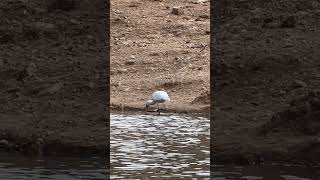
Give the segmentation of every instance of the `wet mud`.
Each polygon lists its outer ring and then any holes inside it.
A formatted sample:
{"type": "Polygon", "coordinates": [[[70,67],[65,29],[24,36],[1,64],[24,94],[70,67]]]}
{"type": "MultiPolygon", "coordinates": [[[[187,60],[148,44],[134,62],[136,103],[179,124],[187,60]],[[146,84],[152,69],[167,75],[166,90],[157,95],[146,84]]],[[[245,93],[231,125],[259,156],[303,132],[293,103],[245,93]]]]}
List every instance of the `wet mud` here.
{"type": "Polygon", "coordinates": [[[320,151],[319,130],[319,109],[318,104],[319,98],[318,93],[320,85],[319,56],[320,38],[319,33],[320,29],[319,12],[320,3],[316,1],[308,1],[304,0],[292,1],[285,0],[281,1],[245,1],[227,0],[219,3],[223,10],[219,11],[220,15],[215,42],[219,45],[214,49],[216,55],[212,62],[213,80],[213,100],[211,112],[213,125],[211,132],[213,137],[212,142],[214,151],[211,157],[217,162],[225,162],[244,164],[253,164],[277,162],[311,165],[319,164],[320,160],[318,155],[320,151]]]}
{"type": "Polygon", "coordinates": [[[0,94],[0,151],[17,151],[27,155],[74,154],[106,154],[106,136],[108,132],[106,108],[107,102],[107,66],[105,38],[105,2],[101,0],[88,1],[60,0],[36,0],[32,1],[12,0],[2,0],[0,4],[0,83],[1,87],[0,94]]]}

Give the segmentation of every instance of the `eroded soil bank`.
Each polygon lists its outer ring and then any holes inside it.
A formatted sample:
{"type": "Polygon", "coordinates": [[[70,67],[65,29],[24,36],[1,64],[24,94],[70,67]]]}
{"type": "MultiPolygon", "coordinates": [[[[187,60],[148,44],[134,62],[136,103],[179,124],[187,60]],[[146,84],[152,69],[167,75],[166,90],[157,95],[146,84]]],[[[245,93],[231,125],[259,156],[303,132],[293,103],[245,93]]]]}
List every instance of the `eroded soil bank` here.
{"type": "Polygon", "coordinates": [[[214,151],[211,157],[217,162],[248,163],[279,162],[312,165],[320,163],[320,141],[319,137],[320,113],[319,103],[320,71],[319,53],[320,43],[320,2],[313,0],[304,0],[292,1],[288,0],[274,1],[251,1],[225,0],[221,5],[223,9],[217,37],[216,57],[213,61],[213,83],[214,94],[212,107],[213,125],[211,132],[214,151]]]}
{"type": "Polygon", "coordinates": [[[165,90],[169,93],[171,100],[167,105],[167,110],[171,112],[189,113],[198,112],[209,112],[209,73],[210,69],[209,52],[210,33],[209,22],[209,14],[210,2],[199,3],[195,0],[179,0],[173,1],[165,0],[161,1],[149,0],[145,1],[139,0],[130,1],[126,0],[113,0],[111,3],[111,94],[111,109],[118,110],[133,110],[137,111],[142,110],[146,101],[151,98],[152,93],[156,90],[165,90]],[[179,7],[179,13],[175,14],[172,13],[175,7],[179,7]]]}
{"type": "Polygon", "coordinates": [[[107,103],[106,78],[107,57],[105,41],[105,34],[106,24],[104,14],[106,10],[104,0],[77,1],[65,0],[66,2],[50,0],[46,1],[40,0],[25,1],[19,0],[2,0],[0,4],[0,82],[1,86],[0,93],[1,98],[0,115],[0,150],[17,151],[29,154],[66,154],[70,155],[79,154],[87,155],[96,154],[105,155],[107,145],[106,144],[109,127],[107,127],[107,115],[105,109],[107,103]]]}

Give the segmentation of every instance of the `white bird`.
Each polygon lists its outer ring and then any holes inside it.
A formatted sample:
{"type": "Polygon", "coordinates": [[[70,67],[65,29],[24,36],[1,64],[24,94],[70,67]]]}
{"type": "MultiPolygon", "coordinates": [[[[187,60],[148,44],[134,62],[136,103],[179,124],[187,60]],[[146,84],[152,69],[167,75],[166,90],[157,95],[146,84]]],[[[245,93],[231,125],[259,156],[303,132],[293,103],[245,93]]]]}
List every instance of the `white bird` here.
{"type": "Polygon", "coordinates": [[[163,103],[165,108],[165,102],[170,101],[169,94],[168,96],[167,92],[163,91],[155,91],[152,95],[151,99],[146,102],[145,106],[145,110],[151,105],[157,104],[158,109],[157,109],[160,115],[159,103],[163,103]]]}

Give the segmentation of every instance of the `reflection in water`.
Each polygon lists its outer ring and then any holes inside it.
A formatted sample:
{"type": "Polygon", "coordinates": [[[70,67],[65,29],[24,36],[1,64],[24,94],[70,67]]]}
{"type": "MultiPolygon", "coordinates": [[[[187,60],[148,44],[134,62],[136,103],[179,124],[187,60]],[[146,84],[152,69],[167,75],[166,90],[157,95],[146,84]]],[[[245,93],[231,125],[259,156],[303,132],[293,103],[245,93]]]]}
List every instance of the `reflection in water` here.
{"type": "Polygon", "coordinates": [[[106,168],[105,159],[99,157],[95,157],[83,159],[84,158],[57,157],[53,157],[42,159],[36,159],[19,156],[11,154],[0,153],[0,180],[23,180],[27,179],[38,180],[80,180],[84,179],[89,180],[105,180],[107,176],[106,168]]]}
{"type": "Polygon", "coordinates": [[[213,172],[211,172],[211,176],[213,180],[240,180],[238,179],[247,180],[320,180],[320,168],[311,168],[292,166],[279,165],[253,166],[243,167],[237,166],[233,166],[213,165],[213,172]]]}
{"type": "Polygon", "coordinates": [[[209,128],[209,119],[198,117],[191,117],[169,116],[164,115],[160,116],[144,115],[115,115],[111,114],[111,136],[110,140],[111,150],[111,179],[141,179],[146,178],[177,179],[202,178],[209,179],[210,157],[209,128]]]}

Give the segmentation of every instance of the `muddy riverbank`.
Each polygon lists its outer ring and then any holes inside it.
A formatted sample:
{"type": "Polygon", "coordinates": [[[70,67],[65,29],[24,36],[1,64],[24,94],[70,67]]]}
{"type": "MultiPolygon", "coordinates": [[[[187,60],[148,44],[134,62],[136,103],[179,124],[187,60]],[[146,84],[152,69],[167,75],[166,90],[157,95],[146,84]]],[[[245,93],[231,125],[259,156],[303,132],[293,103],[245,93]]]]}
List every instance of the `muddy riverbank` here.
{"type": "Polygon", "coordinates": [[[209,57],[210,48],[208,47],[210,42],[209,13],[210,3],[193,3],[197,1],[182,0],[172,1],[131,1],[122,0],[118,1],[111,1],[111,81],[110,79],[111,92],[110,97],[111,109],[122,110],[142,110],[146,101],[151,98],[152,93],[156,90],[166,90],[169,94],[171,101],[167,105],[169,112],[180,112],[184,113],[193,112],[209,112],[210,103],[209,75],[210,64],[209,57]],[[173,9],[179,7],[182,13],[174,14],[173,9]]]}
{"type": "Polygon", "coordinates": [[[258,163],[271,162],[294,163],[310,165],[319,164],[320,143],[319,138],[319,104],[320,70],[319,57],[320,39],[319,2],[303,0],[293,1],[286,0],[280,1],[246,1],[228,0],[219,5],[224,10],[216,11],[221,15],[217,29],[215,55],[212,64],[213,97],[212,102],[212,127],[211,131],[213,148],[212,159],[223,162],[242,163],[258,163]]]}
{"type": "Polygon", "coordinates": [[[86,155],[91,154],[98,154],[105,155],[108,130],[106,109],[108,100],[107,81],[107,48],[105,42],[107,26],[105,20],[105,2],[101,0],[87,1],[69,1],[64,4],[59,1],[50,0],[46,1],[38,0],[31,1],[11,0],[2,0],[0,4],[0,83],[1,87],[0,92],[1,103],[0,110],[0,149],[7,151],[16,151],[32,155],[67,154],[71,155],[76,154],[86,155]]]}

